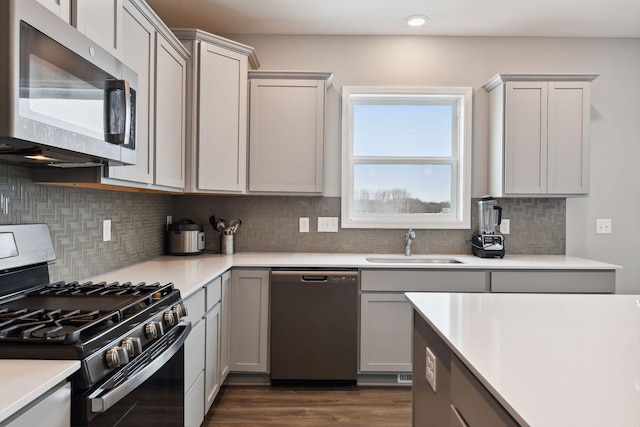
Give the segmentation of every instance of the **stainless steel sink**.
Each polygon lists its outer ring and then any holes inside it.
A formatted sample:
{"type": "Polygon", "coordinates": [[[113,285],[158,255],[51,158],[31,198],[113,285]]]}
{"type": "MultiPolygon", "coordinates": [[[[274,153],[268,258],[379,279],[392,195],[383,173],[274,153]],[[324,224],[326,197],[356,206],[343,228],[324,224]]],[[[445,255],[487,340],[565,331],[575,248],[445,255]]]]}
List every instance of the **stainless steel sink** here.
{"type": "Polygon", "coordinates": [[[463,262],[457,259],[453,258],[424,257],[416,256],[405,256],[399,257],[378,256],[374,257],[367,257],[366,260],[373,263],[391,263],[434,264],[462,264],[463,262]]]}

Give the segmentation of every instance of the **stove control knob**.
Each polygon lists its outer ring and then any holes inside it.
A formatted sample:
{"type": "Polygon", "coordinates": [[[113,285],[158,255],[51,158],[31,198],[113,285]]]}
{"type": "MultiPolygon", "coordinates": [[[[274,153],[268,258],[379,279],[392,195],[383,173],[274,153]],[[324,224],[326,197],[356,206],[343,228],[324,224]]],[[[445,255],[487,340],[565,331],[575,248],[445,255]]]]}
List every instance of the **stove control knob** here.
{"type": "Polygon", "coordinates": [[[179,304],[172,307],[172,310],[178,320],[188,315],[186,307],[184,304],[179,304]]]}
{"type": "Polygon", "coordinates": [[[171,309],[170,311],[166,311],[163,316],[163,320],[165,324],[166,325],[170,327],[174,326],[177,322],[176,318],[176,314],[171,309]]]}
{"type": "Polygon", "coordinates": [[[117,346],[107,350],[105,357],[106,363],[109,368],[114,368],[122,366],[129,362],[129,357],[127,351],[124,347],[117,346]]]}
{"type": "Polygon", "coordinates": [[[125,348],[129,357],[133,357],[142,353],[142,343],[140,337],[131,337],[122,341],[122,347],[125,348]]]}
{"type": "Polygon", "coordinates": [[[164,334],[164,330],[161,322],[152,322],[145,325],[145,334],[148,339],[155,339],[164,334]]]}

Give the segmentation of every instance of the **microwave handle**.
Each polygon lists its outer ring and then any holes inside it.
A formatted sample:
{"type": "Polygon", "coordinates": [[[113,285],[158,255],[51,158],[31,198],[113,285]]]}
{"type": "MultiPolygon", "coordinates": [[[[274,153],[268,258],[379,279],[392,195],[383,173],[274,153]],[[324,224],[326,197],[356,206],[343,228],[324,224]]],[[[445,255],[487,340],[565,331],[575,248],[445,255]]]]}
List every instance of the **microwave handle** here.
{"type": "Polygon", "coordinates": [[[130,133],[132,116],[131,91],[128,81],[124,80],[107,80],[105,83],[105,140],[111,143],[120,145],[121,144],[128,145],[131,137],[130,133]],[[114,111],[125,111],[124,123],[119,119],[115,130],[112,126],[112,120],[118,118],[113,116],[116,112],[114,111]],[[112,94],[117,91],[122,91],[122,96],[112,98],[112,94]],[[116,102],[120,102],[120,105],[112,105],[116,102]]]}
{"type": "Polygon", "coordinates": [[[91,413],[100,413],[106,411],[117,403],[154,374],[181,349],[191,329],[191,322],[182,322],[175,327],[182,329],[179,335],[166,350],[143,369],[127,379],[124,383],[106,393],[103,388],[99,388],[92,393],[88,398],[90,402],[91,413]]]}

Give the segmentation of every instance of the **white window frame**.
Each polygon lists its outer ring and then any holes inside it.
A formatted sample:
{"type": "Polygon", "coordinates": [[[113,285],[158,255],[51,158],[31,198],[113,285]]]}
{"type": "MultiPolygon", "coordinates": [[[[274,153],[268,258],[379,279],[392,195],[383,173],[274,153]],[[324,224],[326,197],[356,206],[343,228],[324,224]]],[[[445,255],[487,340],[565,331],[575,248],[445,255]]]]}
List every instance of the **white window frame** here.
{"type": "Polygon", "coordinates": [[[469,229],[471,220],[472,124],[472,87],[394,87],[344,86],[342,92],[342,171],[341,224],[342,228],[381,228],[452,229],[469,229]],[[458,117],[456,130],[457,137],[452,148],[452,157],[354,157],[353,124],[354,105],[368,103],[376,99],[389,98],[390,102],[407,101],[417,97],[436,102],[455,102],[458,117]],[[452,164],[452,184],[453,193],[451,202],[452,214],[442,214],[389,215],[377,214],[373,215],[353,214],[354,182],[354,164],[391,164],[452,164]]]}

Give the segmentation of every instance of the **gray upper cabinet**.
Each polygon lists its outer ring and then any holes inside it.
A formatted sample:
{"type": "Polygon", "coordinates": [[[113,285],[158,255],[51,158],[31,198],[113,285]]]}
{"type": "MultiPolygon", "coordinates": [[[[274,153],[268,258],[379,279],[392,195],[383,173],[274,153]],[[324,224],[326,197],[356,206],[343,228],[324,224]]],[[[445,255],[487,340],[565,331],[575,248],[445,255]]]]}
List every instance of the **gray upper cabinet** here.
{"type": "Polygon", "coordinates": [[[247,75],[249,66],[256,69],[259,64],[251,47],[195,29],[173,29],[175,34],[192,54],[192,58],[189,64],[187,89],[189,95],[187,113],[187,174],[186,191],[196,193],[222,193],[241,194],[246,193],[247,136],[247,75]]]}
{"type": "Polygon", "coordinates": [[[71,0],[36,0],[42,4],[46,7],[52,12],[58,16],[67,23],[71,23],[71,0]]]}
{"type": "Polygon", "coordinates": [[[489,155],[489,189],[491,195],[499,197],[519,196],[530,197],[563,197],[588,194],[589,186],[590,83],[599,75],[590,74],[498,74],[483,86],[489,93],[490,116],[489,155]]]}
{"type": "Polygon", "coordinates": [[[123,0],[72,0],[71,5],[71,17],[72,23],[77,29],[113,55],[120,58],[123,45],[123,0]]]}
{"type": "Polygon", "coordinates": [[[253,71],[249,73],[250,85],[249,192],[265,194],[322,194],[323,188],[324,146],[324,123],[325,93],[331,83],[332,73],[253,71]]]}
{"type": "Polygon", "coordinates": [[[124,0],[123,33],[128,41],[122,48],[123,62],[138,73],[137,112],[137,164],[133,166],[120,166],[108,168],[101,183],[142,188],[180,192],[184,190],[185,174],[185,143],[186,85],[188,52],[143,0],[124,0]]]}
{"type": "Polygon", "coordinates": [[[115,179],[149,184],[153,184],[154,157],[153,145],[149,143],[153,138],[154,133],[152,112],[154,103],[155,59],[155,28],[137,7],[131,1],[125,1],[123,17],[123,35],[127,41],[122,50],[122,61],[136,72],[138,76],[138,84],[136,96],[137,108],[136,120],[137,164],[124,167],[109,167],[108,176],[115,179]]]}

